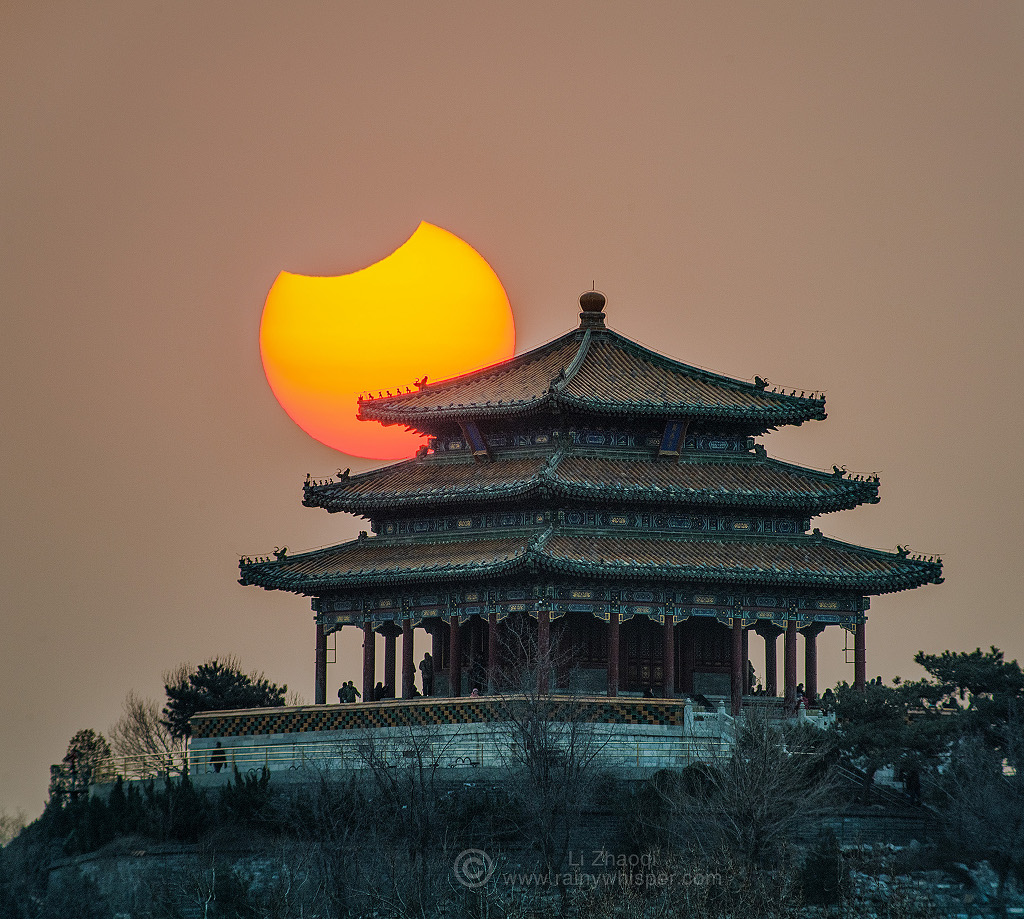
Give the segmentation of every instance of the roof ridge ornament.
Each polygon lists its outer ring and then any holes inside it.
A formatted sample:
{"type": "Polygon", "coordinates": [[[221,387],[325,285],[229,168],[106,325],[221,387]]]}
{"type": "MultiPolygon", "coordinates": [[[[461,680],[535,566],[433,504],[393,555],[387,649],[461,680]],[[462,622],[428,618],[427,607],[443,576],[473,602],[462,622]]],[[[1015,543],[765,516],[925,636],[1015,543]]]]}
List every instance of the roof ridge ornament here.
{"type": "Polygon", "coordinates": [[[536,473],[535,477],[541,487],[548,487],[554,483],[554,471],[559,464],[566,453],[566,449],[561,446],[553,452],[551,456],[536,473]]]}
{"type": "Polygon", "coordinates": [[[559,371],[559,373],[551,383],[548,392],[554,394],[562,390],[573,379],[580,368],[589,350],[592,334],[588,327],[583,336],[578,349],[571,362],[559,371]]]}
{"type": "Polygon", "coordinates": [[[555,529],[554,525],[549,525],[541,534],[532,540],[527,549],[526,554],[535,557],[543,553],[548,543],[552,537],[555,529]]]}
{"type": "Polygon", "coordinates": [[[606,303],[606,297],[602,293],[594,290],[583,292],[579,298],[581,310],[580,317],[580,329],[605,329],[605,317],[604,310],[606,303]]]}

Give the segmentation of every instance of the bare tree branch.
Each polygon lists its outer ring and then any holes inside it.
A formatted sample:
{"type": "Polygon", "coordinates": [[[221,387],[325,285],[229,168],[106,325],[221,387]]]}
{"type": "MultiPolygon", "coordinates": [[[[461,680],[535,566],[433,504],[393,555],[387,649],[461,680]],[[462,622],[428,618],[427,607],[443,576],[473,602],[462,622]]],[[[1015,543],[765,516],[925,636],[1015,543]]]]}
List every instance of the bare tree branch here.
{"type": "Polygon", "coordinates": [[[824,750],[796,749],[788,745],[782,727],[752,713],[740,721],[734,746],[729,757],[690,770],[689,781],[671,784],[664,792],[669,816],[683,842],[708,858],[726,850],[744,864],[757,868],[777,859],[798,834],[804,833],[826,814],[834,801],[836,783],[826,766],[824,750]]]}
{"type": "Polygon", "coordinates": [[[168,774],[173,763],[180,761],[185,748],[184,740],[175,739],[162,721],[158,704],[152,700],[140,698],[132,689],[125,698],[123,714],[110,730],[110,742],[115,755],[138,761],[143,764],[156,766],[157,774],[168,774]]]}

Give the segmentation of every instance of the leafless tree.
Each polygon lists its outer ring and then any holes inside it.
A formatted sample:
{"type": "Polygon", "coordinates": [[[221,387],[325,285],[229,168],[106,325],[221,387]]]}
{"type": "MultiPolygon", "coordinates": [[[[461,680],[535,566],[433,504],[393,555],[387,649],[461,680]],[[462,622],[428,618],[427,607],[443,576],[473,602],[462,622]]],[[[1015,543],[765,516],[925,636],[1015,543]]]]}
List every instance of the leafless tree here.
{"type": "Polygon", "coordinates": [[[458,728],[434,725],[411,725],[401,728],[367,730],[360,740],[357,750],[369,787],[375,819],[370,826],[378,875],[372,885],[380,901],[399,915],[419,915],[438,897],[440,880],[448,875],[454,854],[449,847],[445,808],[451,788],[443,778],[459,740],[458,728]]]}
{"type": "Polygon", "coordinates": [[[126,696],[122,715],[110,730],[110,740],[114,754],[129,761],[129,767],[136,766],[142,771],[165,775],[181,771],[185,746],[184,740],[175,739],[161,720],[159,704],[151,700],[141,698],[132,690],[126,696]]]}
{"type": "Polygon", "coordinates": [[[27,820],[25,812],[20,809],[13,813],[9,813],[4,810],[0,810],[0,848],[5,846],[20,833],[22,829],[26,826],[27,820]]]}
{"type": "Polygon", "coordinates": [[[665,790],[666,815],[681,842],[708,859],[726,852],[735,863],[754,870],[781,863],[792,840],[812,829],[833,805],[837,784],[828,766],[826,749],[805,744],[788,744],[782,726],[750,712],[738,725],[735,742],[729,755],[707,765],[692,768],[687,780],[670,784],[665,790]]]}
{"type": "Polygon", "coordinates": [[[370,853],[372,837],[369,826],[373,815],[362,786],[351,773],[346,774],[328,765],[318,767],[308,766],[308,779],[283,791],[274,802],[274,819],[298,847],[290,850],[292,867],[298,873],[304,873],[307,879],[306,898],[319,907],[319,915],[335,917],[358,915],[367,901],[370,891],[365,878],[364,863],[370,853]]]}
{"type": "Polygon", "coordinates": [[[997,898],[1001,902],[1005,901],[1006,886],[1012,872],[1024,870],[1024,727],[1019,712],[1012,709],[1010,719],[1003,729],[1003,744],[997,750],[980,735],[965,736],[955,747],[949,764],[939,784],[939,801],[944,836],[962,858],[987,859],[998,876],[997,898]]]}
{"type": "MultiPolygon", "coordinates": [[[[568,669],[555,639],[540,647],[528,620],[508,620],[502,632],[502,658],[504,665],[498,678],[497,745],[504,761],[505,780],[515,801],[519,830],[538,854],[540,872],[548,877],[563,873],[574,837],[580,830],[584,809],[590,800],[601,752],[607,742],[589,719],[579,695],[569,692],[550,693],[549,685],[555,675],[568,669]]],[[[568,911],[568,889],[558,884],[562,916],[568,911]]]]}
{"type": "MultiPolygon", "coordinates": [[[[778,873],[768,878],[755,878],[734,862],[728,852],[722,852],[714,859],[703,860],[677,854],[662,856],[639,884],[628,886],[613,885],[599,886],[585,892],[581,902],[577,904],[578,914],[603,919],[720,919],[724,917],[746,917],[750,919],[802,919],[807,916],[791,875],[778,873]]],[[[842,917],[853,919],[854,912],[843,912],[842,917]]]]}
{"type": "Polygon", "coordinates": [[[125,897],[116,897],[115,902],[118,907],[125,909],[133,906],[140,910],[139,915],[146,915],[156,919],[177,919],[184,914],[206,918],[218,915],[216,891],[218,876],[222,876],[225,866],[208,847],[204,847],[187,858],[182,858],[178,864],[161,869],[143,868],[139,871],[141,900],[133,901],[125,897]]]}

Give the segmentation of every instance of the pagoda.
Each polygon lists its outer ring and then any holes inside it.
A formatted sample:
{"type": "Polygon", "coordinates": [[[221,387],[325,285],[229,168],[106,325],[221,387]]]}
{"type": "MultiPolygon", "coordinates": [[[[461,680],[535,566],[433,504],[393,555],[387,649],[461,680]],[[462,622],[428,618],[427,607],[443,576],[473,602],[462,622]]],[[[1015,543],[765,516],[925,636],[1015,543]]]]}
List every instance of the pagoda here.
{"type": "Polygon", "coordinates": [[[350,626],[363,631],[363,696],[368,701],[374,692],[376,635],[384,636],[384,685],[395,690],[397,638],[402,636],[401,697],[414,696],[416,631],[432,655],[432,694],[454,696],[494,689],[502,652],[502,632],[513,620],[527,625],[541,650],[557,644],[572,660],[550,676],[552,692],[566,687],[592,695],[730,696],[733,714],[751,690],[747,646],[751,630],[765,641],[764,692],[778,696],[777,638],[784,636],[784,697],[793,705],[797,684],[797,634],[803,635],[805,696],[817,695],[817,636],[830,625],[854,633],[854,685],[865,686],[865,623],[870,597],[942,581],[940,560],[864,548],[826,537],[810,524],[816,516],[878,501],[879,477],[853,477],[838,467],[827,473],[772,459],[755,439],[779,427],[826,419],[824,395],[769,390],[765,380],[740,381],[669,359],[605,327],[605,296],[593,290],[581,296],[580,327],[532,351],[472,373],[381,398],[360,399],[361,420],[404,425],[430,437],[414,458],[365,473],[304,483],[304,505],[365,517],[372,532],[351,542],[297,555],[240,560],[241,583],[310,596],[315,617],[315,703],[326,703],[326,635],[350,626]]]}

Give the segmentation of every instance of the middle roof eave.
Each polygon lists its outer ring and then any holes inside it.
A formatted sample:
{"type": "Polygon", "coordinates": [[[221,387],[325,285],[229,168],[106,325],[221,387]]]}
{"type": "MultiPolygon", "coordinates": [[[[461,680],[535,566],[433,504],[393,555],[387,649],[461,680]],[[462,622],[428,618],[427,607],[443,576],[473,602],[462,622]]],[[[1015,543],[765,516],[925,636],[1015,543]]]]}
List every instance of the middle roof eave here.
{"type": "Polygon", "coordinates": [[[568,453],[551,456],[505,457],[483,464],[471,461],[415,460],[399,463],[336,482],[305,485],[304,504],[338,512],[364,513],[401,508],[451,507],[479,502],[504,501],[526,498],[544,486],[550,494],[585,501],[618,500],[636,504],[774,510],[816,514],[877,502],[878,481],[852,479],[773,460],[697,458],[680,463],[656,461],[648,457],[625,459],[568,453]]]}
{"type": "Polygon", "coordinates": [[[404,507],[431,507],[439,504],[486,500],[505,500],[525,496],[535,487],[540,471],[548,461],[548,457],[504,458],[500,463],[477,463],[471,460],[456,462],[441,460],[409,460],[357,475],[338,482],[306,483],[303,502],[307,506],[324,508],[332,512],[343,511],[356,513],[381,509],[404,507]]]}

